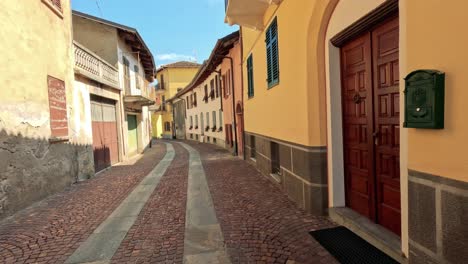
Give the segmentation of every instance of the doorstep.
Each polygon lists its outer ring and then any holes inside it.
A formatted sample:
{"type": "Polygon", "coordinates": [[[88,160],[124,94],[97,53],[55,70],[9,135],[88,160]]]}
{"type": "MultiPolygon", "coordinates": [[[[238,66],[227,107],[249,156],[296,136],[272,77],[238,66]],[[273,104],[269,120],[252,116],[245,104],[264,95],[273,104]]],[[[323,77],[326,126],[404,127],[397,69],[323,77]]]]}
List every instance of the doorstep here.
{"type": "Polygon", "coordinates": [[[374,246],[400,263],[408,263],[407,258],[404,257],[401,248],[401,238],[383,227],[373,222],[349,208],[343,207],[336,207],[332,208],[329,208],[329,217],[335,222],[347,228],[374,246]]]}

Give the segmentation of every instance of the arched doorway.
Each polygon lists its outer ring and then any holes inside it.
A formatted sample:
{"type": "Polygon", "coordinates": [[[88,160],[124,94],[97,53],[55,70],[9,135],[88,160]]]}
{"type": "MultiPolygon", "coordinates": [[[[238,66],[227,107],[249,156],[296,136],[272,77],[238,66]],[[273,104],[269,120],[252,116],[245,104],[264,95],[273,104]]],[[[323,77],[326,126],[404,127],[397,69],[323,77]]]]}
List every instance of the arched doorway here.
{"type": "MultiPolygon", "coordinates": [[[[354,0],[329,1],[324,9],[318,40],[315,32],[315,40],[309,39],[318,49],[311,51],[315,57],[318,65],[317,69],[309,66],[309,71],[315,71],[318,77],[321,93],[325,94],[325,104],[327,153],[329,202],[330,208],[351,207],[347,196],[350,192],[347,171],[350,162],[360,162],[359,158],[351,157],[344,146],[351,136],[360,137],[359,130],[354,134],[346,132],[346,116],[350,113],[347,107],[359,110],[359,106],[372,112],[368,113],[370,118],[381,115],[379,107],[379,91],[375,91],[373,86],[380,87],[382,80],[367,79],[372,90],[370,95],[371,101],[365,99],[363,94],[355,97],[356,102],[369,101],[370,106],[364,107],[355,103],[350,106],[342,103],[348,99],[352,99],[342,90],[348,87],[354,91],[353,98],[356,94],[355,87],[346,83],[346,76],[342,76],[344,55],[343,50],[345,45],[360,37],[367,31],[368,37],[375,35],[372,31],[382,24],[384,19],[390,19],[379,13],[382,19],[373,21],[374,25],[346,39],[336,46],[332,42],[333,38],[348,29],[362,18],[371,13],[375,15],[381,6],[390,4],[398,6],[398,0],[363,0],[357,6],[354,0]]],[[[399,102],[398,96],[402,88],[398,82],[400,78],[397,73],[395,77],[390,75],[392,91],[390,97],[396,95],[395,98],[391,98],[382,109],[393,111],[395,123],[390,126],[393,131],[389,134],[384,130],[385,136],[390,135],[394,143],[398,143],[398,148],[394,148],[396,155],[392,157],[393,161],[391,168],[393,174],[398,173],[402,180],[395,183],[393,187],[401,189],[401,193],[392,193],[395,207],[401,208],[401,215],[394,216],[390,224],[384,223],[385,227],[399,234],[401,229],[402,250],[407,256],[408,252],[407,205],[407,195],[406,148],[406,131],[399,131],[399,117],[402,106],[399,102]]],[[[370,212],[370,218],[380,224],[391,218],[385,215],[378,215],[384,210],[374,207],[375,212],[370,212]]],[[[361,187],[370,188],[376,188],[373,200],[377,204],[381,203],[382,196],[388,194],[377,193],[377,188],[381,187],[361,182],[361,187]]],[[[369,75],[380,75],[378,62],[374,61],[369,69],[369,73],[365,73],[361,77],[369,75]]],[[[368,58],[372,61],[373,56],[378,56],[378,48],[373,48],[368,42],[368,58]]],[[[378,169],[388,165],[374,156],[375,160],[372,164],[378,169]]],[[[398,72],[398,64],[393,71],[392,64],[387,72],[387,66],[381,66],[384,74],[398,72]]],[[[378,154],[379,146],[371,148],[376,151],[370,155],[378,154]]],[[[378,140],[386,139],[381,135],[376,134],[378,140]]],[[[397,52],[394,57],[398,62],[399,56],[397,52]]],[[[378,39],[374,39],[370,43],[381,41],[378,39]]],[[[372,175],[377,178],[375,168],[372,175]]],[[[369,143],[375,145],[372,137],[369,143]]],[[[358,210],[363,215],[366,210],[358,210]]],[[[354,43],[358,48],[359,40],[354,43]]],[[[373,136],[374,129],[368,136],[373,136]]],[[[365,50],[366,46],[361,48],[357,50],[365,50]]],[[[397,17],[396,21],[397,25],[399,21],[397,17]]],[[[398,35],[398,25],[396,29],[398,35]]]]}
{"type": "Polygon", "coordinates": [[[235,108],[236,114],[237,135],[238,154],[239,156],[243,156],[244,152],[244,139],[243,141],[244,135],[244,126],[242,102],[238,101],[235,108]]]}

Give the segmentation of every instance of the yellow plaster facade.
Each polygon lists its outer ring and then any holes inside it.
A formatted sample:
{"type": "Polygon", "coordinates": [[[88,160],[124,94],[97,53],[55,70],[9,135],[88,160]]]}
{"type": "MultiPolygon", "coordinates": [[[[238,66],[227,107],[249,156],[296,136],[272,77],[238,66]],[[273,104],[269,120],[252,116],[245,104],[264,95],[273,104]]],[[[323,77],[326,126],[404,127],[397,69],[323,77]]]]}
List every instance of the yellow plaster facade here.
{"type": "MultiPolygon", "coordinates": [[[[341,107],[340,50],[329,42],[331,38],[385,2],[384,0],[363,0],[358,3],[348,0],[331,0],[303,1],[283,0],[279,5],[271,4],[264,14],[262,30],[242,26],[244,87],[248,87],[246,73],[247,58],[253,54],[255,97],[248,99],[247,89],[244,89],[245,121],[245,131],[274,140],[314,147],[326,146],[327,156],[329,207],[345,207],[345,193],[343,163],[343,148],[341,107]],[[278,85],[268,89],[267,76],[265,34],[270,23],[276,16],[278,23],[279,68],[280,76],[278,85]]],[[[399,63],[400,91],[402,95],[405,88],[403,78],[412,71],[419,69],[436,69],[446,73],[445,117],[445,128],[441,130],[423,129],[403,129],[404,96],[400,96],[400,158],[399,162],[401,189],[401,251],[406,257],[411,256],[409,242],[413,238],[409,237],[410,213],[411,196],[408,182],[415,181],[408,174],[408,169],[463,182],[468,182],[468,159],[464,153],[468,146],[468,125],[465,121],[465,103],[468,93],[464,86],[468,82],[465,61],[468,55],[464,48],[468,43],[468,38],[460,31],[460,27],[467,24],[464,11],[468,6],[468,2],[459,0],[448,3],[436,0],[422,1],[400,0],[398,4],[400,31],[399,63]]],[[[452,189],[458,194],[468,195],[463,189],[452,189]]],[[[441,201],[443,207],[448,205],[441,201]]]]}
{"type": "Polygon", "coordinates": [[[0,184],[0,218],[5,217],[47,196],[62,190],[74,182],[92,177],[94,174],[90,127],[88,123],[86,104],[89,100],[85,91],[74,88],[74,61],[73,57],[71,5],[69,0],[61,0],[61,11],[49,1],[22,1],[6,0],[1,2],[0,17],[0,29],[2,60],[0,67],[0,82],[3,87],[0,91],[0,173],[2,180],[0,184]],[[48,75],[64,82],[66,98],[66,120],[69,131],[58,140],[52,140],[51,111],[49,104],[49,94],[48,75]]]}
{"type": "MultiPolygon", "coordinates": [[[[158,94],[156,100],[157,104],[161,104],[163,95],[166,101],[167,100],[175,96],[178,91],[186,87],[192,80],[198,71],[199,67],[172,67],[168,66],[166,67],[162,66],[164,67],[157,72],[156,77],[161,87],[163,78],[164,80],[164,85],[165,91],[158,94]],[[162,79],[160,76],[164,76],[162,79]]],[[[173,119],[172,106],[166,103],[166,111],[158,111],[152,114],[152,119],[153,137],[158,138],[171,138],[173,134],[173,129],[172,124],[174,120],[173,119]],[[164,126],[165,122],[169,122],[171,125],[171,131],[166,131],[164,126]]]]}

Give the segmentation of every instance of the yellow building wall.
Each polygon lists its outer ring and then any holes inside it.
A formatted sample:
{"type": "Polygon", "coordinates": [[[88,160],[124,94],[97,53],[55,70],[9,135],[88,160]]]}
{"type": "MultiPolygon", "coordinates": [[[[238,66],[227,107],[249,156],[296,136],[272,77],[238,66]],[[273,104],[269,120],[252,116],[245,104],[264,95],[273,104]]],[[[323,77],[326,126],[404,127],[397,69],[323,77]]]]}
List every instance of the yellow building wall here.
{"type": "MultiPolygon", "coordinates": [[[[310,32],[318,32],[320,25],[321,14],[326,6],[326,1],[284,1],[278,6],[272,5],[266,13],[264,20],[266,30],[258,31],[242,27],[243,55],[243,69],[245,70],[247,57],[253,53],[253,61],[255,96],[248,100],[247,89],[244,89],[245,123],[245,130],[274,138],[309,146],[326,146],[326,132],[325,127],[326,121],[323,108],[324,95],[319,94],[317,77],[311,81],[310,66],[309,62],[315,58],[317,54],[312,52],[313,57],[307,56],[310,52],[316,50],[316,43],[309,41],[310,32]],[[280,75],[279,84],[269,89],[267,83],[265,32],[275,15],[278,22],[279,67],[280,75]],[[311,23],[311,19],[315,19],[318,23],[311,23]]],[[[247,79],[244,75],[244,87],[247,87],[247,79]]]]}
{"type": "MultiPolygon", "coordinates": [[[[3,0],[0,12],[0,39],[0,49],[3,63],[0,63],[0,82],[3,87],[0,91],[1,102],[0,107],[0,128],[10,134],[20,134],[25,137],[48,139],[51,134],[49,120],[49,110],[47,76],[49,75],[64,81],[67,93],[67,104],[70,118],[73,118],[73,103],[72,99],[73,91],[73,69],[71,19],[71,11],[69,1],[62,1],[63,18],[60,17],[41,1],[25,1],[3,0]]],[[[69,122],[69,130],[72,131],[73,122],[69,122]]]]}
{"type": "MultiPolygon", "coordinates": [[[[166,91],[164,94],[157,95],[159,101],[162,101],[162,95],[164,95],[166,100],[167,100],[175,96],[179,88],[182,89],[186,87],[192,80],[198,71],[198,68],[167,68],[162,70],[157,73],[157,78],[160,84],[161,82],[161,75],[164,75],[164,79],[166,91]]],[[[173,135],[172,126],[170,131],[164,131],[164,123],[168,122],[172,124],[173,121],[172,108],[170,105],[166,105],[166,112],[162,112],[154,113],[153,118],[157,123],[153,127],[153,136],[159,138],[162,136],[169,137],[173,135]]]]}
{"type": "Polygon", "coordinates": [[[465,152],[468,148],[468,125],[466,111],[468,92],[467,86],[468,78],[466,62],[468,58],[468,36],[461,27],[466,24],[466,11],[468,7],[468,2],[461,0],[447,2],[438,0],[428,0],[423,2],[407,0],[401,7],[406,11],[406,33],[402,38],[404,42],[401,47],[406,48],[406,68],[400,69],[402,78],[415,69],[436,69],[446,72],[445,109],[445,126],[444,130],[408,129],[408,167],[415,170],[459,180],[468,181],[468,156],[465,152]]]}
{"type": "Polygon", "coordinates": [[[90,128],[87,123],[85,106],[89,96],[83,89],[74,89],[74,81],[71,16],[70,0],[61,0],[62,12],[60,16],[43,1],[26,1],[2,0],[0,11],[0,46],[2,61],[0,67],[0,148],[0,218],[5,217],[46,197],[63,189],[78,180],[84,180],[94,175],[90,128]],[[68,138],[60,142],[50,142],[51,137],[50,114],[48,90],[48,75],[63,81],[65,85],[67,106],[68,138]]]}

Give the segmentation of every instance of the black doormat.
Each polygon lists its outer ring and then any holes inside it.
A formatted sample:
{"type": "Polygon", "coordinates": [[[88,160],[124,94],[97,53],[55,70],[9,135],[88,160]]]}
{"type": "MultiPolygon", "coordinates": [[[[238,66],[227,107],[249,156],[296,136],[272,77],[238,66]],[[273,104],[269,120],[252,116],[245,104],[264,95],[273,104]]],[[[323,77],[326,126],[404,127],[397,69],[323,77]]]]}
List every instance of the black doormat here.
{"type": "Polygon", "coordinates": [[[310,232],[310,234],[342,264],[392,264],[399,263],[372,245],[343,226],[340,226],[335,228],[325,229],[310,232]]]}

